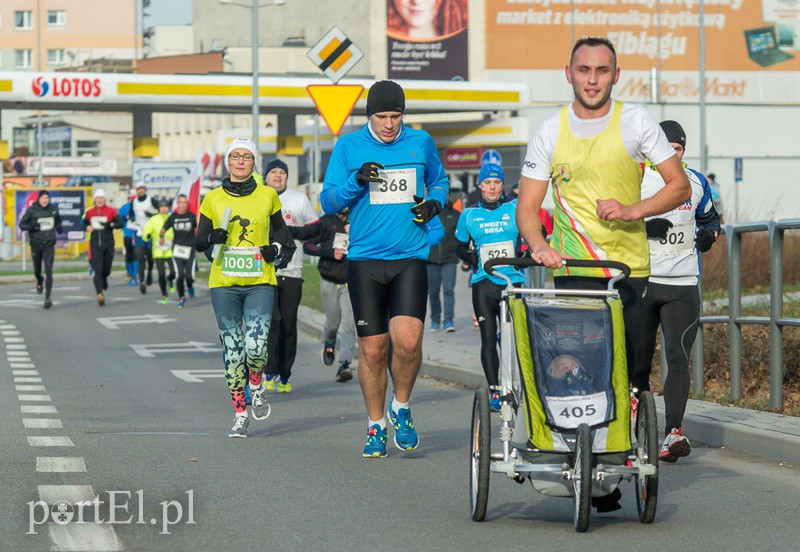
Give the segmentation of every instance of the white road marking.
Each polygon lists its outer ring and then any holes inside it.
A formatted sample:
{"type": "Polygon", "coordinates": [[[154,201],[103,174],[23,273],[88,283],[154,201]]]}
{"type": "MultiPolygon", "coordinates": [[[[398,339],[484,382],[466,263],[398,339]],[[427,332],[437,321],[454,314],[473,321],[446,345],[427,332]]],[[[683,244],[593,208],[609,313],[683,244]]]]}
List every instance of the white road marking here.
{"type": "Polygon", "coordinates": [[[74,444],[68,436],[29,436],[27,439],[30,446],[37,447],[60,446],[74,446],[74,444]]]}
{"type": "Polygon", "coordinates": [[[118,317],[98,317],[97,320],[100,324],[109,329],[114,330],[120,329],[120,325],[143,324],[162,324],[171,322],[175,320],[175,318],[170,318],[162,314],[146,314],[144,315],[137,315],[118,317]]]}
{"type": "Polygon", "coordinates": [[[6,346],[7,350],[23,350],[27,349],[27,346],[23,343],[21,344],[7,344],[6,346]]]}
{"type": "Polygon", "coordinates": [[[22,418],[24,428],[29,429],[62,429],[63,427],[61,420],[56,418],[22,418]]]}
{"type": "Polygon", "coordinates": [[[36,370],[12,370],[12,374],[15,376],[32,376],[39,375],[39,372],[36,370]]]}
{"type": "Polygon", "coordinates": [[[19,350],[21,351],[7,351],[6,353],[8,357],[18,357],[20,356],[25,357],[29,357],[29,353],[26,351],[19,350]]]}
{"type": "Polygon", "coordinates": [[[86,472],[85,460],[81,457],[36,457],[36,472],[62,473],[86,472]]]}
{"type": "Polygon", "coordinates": [[[9,363],[11,367],[16,369],[19,368],[35,368],[35,365],[32,363],[19,363],[11,362],[9,363]]]}
{"type": "Polygon", "coordinates": [[[49,402],[53,399],[48,395],[18,395],[18,401],[39,402],[49,402]]]}
{"type": "Polygon", "coordinates": [[[20,337],[15,337],[7,336],[9,337],[4,337],[4,341],[7,343],[22,343],[24,342],[24,338],[20,337]]]}
{"type": "Polygon", "coordinates": [[[21,331],[14,329],[2,329],[4,330],[0,330],[0,333],[5,336],[17,336],[21,335],[21,331]]]}
{"type": "Polygon", "coordinates": [[[42,392],[46,391],[46,387],[43,385],[15,385],[15,390],[19,392],[42,392]]]}
{"type": "Polygon", "coordinates": [[[45,405],[20,405],[21,413],[24,414],[57,414],[56,406],[45,405]]]}
{"type": "MultiPolygon", "coordinates": [[[[54,545],[53,550],[84,551],[99,551],[104,550],[112,551],[124,550],[117,537],[112,525],[108,524],[86,523],[81,524],[73,523],[62,525],[52,522],[48,522],[49,535],[54,545]]],[[[50,506],[61,501],[66,501],[73,505],[79,502],[90,503],[96,497],[91,485],[38,485],[39,500],[50,506]]]]}
{"type": "Polygon", "coordinates": [[[14,379],[14,383],[41,383],[42,381],[43,380],[39,377],[15,377],[14,379]]]}
{"type": "Polygon", "coordinates": [[[170,372],[178,378],[186,382],[195,383],[202,383],[204,379],[219,378],[224,378],[225,376],[224,371],[220,369],[216,370],[170,370],[170,372]]]}
{"type": "Polygon", "coordinates": [[[172,354],[176,353],[180,354],[193,353],[220,353],[222,349],[213,343],[200,342],[190,341],[191,342],[177,343],[145,344],[131,344],[130,347],[140,356],[146,358],[155,358],[155,354],[172,354]]]}

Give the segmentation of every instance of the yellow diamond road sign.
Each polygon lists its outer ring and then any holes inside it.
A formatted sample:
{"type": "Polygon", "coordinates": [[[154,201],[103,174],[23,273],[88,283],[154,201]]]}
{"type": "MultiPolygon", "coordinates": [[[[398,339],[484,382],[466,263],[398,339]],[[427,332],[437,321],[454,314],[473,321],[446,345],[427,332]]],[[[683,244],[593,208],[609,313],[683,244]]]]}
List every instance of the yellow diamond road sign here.
{"type": "Polygon", "coordinates": [[[307,54],[308,58],[323,71],[325,75],[335,83],[345,76],[355,64],[363,58],[364,54],[338,27],[334,26],[307,54]]]}

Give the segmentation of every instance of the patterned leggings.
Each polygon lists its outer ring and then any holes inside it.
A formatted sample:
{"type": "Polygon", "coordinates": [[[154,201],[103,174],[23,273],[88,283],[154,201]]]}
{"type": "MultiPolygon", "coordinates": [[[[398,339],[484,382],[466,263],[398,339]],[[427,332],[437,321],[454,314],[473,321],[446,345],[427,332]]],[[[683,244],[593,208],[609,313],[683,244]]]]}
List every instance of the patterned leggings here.
{"type": "Polygon", "coordinates": [[[268,338],[274,301],[275,287],[270,285],[218,287],[210,289],[211,299],[219,330],[220,340],[223,346],[223,359],[227,384],[233,404],[234,409],[237,413],[246,411],[245,388],[248,369],[250,382],[254,385],[259,385],[267,363],[268,353],[268,338]]]}

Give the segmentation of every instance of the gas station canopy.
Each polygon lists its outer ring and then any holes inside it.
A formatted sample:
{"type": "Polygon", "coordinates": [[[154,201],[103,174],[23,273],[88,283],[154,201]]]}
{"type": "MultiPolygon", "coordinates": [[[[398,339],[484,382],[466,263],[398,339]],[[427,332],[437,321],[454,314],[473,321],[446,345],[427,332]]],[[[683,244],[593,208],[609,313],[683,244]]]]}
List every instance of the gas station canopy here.
{"type": "MultiPolygon", "coordinates": [[[[153,112],[212,112],[216,113],[247,112],[252,109],[252,77],[237,75],[154,75],[150,74],[0,72],[0,109],[52,109],[82,111],[130,111],[139,108],[153,112]]],[[[398,81],[406,92],[407,108],[410,113],[431,113],[522,110],[530,104],[526,85],[504,83],[500,84],[459,81],[398,81]]],[[[259,105],[263,113],[290,114],[315,114],[317,110],[307,90],[308,85],[330,84],[329,80],[321,78],[280,77],[262,76],[259,80],[259,105]]],[[[355,106],[355,112],[363,111],[368,90],[374,80],[344,79],[339,83],[363,85],[364,91],[355,106]]]]}

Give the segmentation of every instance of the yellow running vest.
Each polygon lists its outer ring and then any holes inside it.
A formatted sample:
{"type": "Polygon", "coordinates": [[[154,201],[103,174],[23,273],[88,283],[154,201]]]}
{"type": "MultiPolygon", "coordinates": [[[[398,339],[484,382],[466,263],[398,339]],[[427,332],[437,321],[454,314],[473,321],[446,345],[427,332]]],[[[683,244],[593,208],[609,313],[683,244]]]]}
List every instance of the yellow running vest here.
{"type": "MultiPolygon", "coordinates": [[[[631,222],[600,220],[596,213],[597,199],[614,199],[627,206],[641,201],[642,164],[630,158],[621,136],[622,101],[615,101],[612,115],[605,130],[595,137],[583,139],[577,137],[570,131],[567,106],[561,109],[558,137],[550,168],[553,186],[554,212],[554,229],[550,247],[578,259],[611,260],[622,262],[631,267],[631,277],[649,277],[649,249],[643,220],[631,222]]],[[[610,277],[612,272],[607,269],[570,268],[556,270],[555,275],[610,277]]]]}

